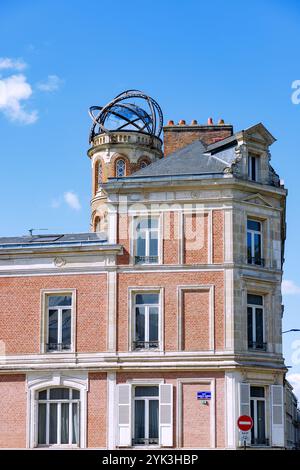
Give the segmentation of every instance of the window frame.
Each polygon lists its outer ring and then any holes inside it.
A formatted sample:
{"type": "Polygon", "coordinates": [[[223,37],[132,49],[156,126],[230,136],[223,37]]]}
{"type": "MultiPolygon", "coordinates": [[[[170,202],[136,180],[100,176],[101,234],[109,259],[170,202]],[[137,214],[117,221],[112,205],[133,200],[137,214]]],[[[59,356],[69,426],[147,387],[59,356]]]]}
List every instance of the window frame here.
{"type": "Polygon", "coordinates": [[[42,448],[57,447],[61,448],[66,447],[79,448],[81,439],[80,433],[81,399],[81,395],[80,390],[72,387],[58,386],[52,387],[42,388],[36,391],[37,413],[37,447],[42,448]],[[68,432],[69,438],[69,443],[61,443],[61,404],[68,404],[69,414],[68,432]],[[45,431],[46,441],[45,445],[38,442],[39,424],[39,404],[46,404],[46,423],[45,421],[46,429],[45,431]],[[50,417],[51,413],[50,404],[57,404],[56,414],[57,418],[56,426],[57,438],[57,443],[50,443],[50,417]],[[50,399],[50,391],[59,388],[64,388],[69,390],[69,397],[66,399],[50,399]],[[73,403],[77,405],[77,421],[78,443],[73,443],[73,416],[72,412],[73,408],[73,403]],[[79,391],[79,398],[73,399],[72,394],[73,390],[79,391]],[[46,390],[46,399],[39,399],[39,393],[46,390]]]}
{"type": "Polygon", "coordinates": [[[267,350],[266,334],[265,317],[265,297],[263,294],[254,292],[247,291],[247,334],[248,350],[261,352],[267,350]],[[255,346],[249,347],[248,324],[248,310],[250,307],[252,310],[252,337],[251,341],[252,345],[256,345],[257,341],[256,334],[257,333],[256,328],[257,327],[256,322],[256,309],[262,310],[262,325],[263,335],[262,348],[258,348],[255,346]],[[253,295],[261,297],[262,301],[262,305],[253,304],[248,302],[248,295],[253,295]]]}
{"type": "Polygon", "coordinates": [[[133,224],[132,222],[133,230],[132,236],[133,242],[133,263],[136,265],[156,265],[161,264],[162,260],[161,258],[162,248],[162,239],[161,232],[162,230],[161,215],[157,214],[141,214],[133,217],[133,224]],[[141,257],[137,253],[137,244],[138,236],[137,225],[140,221],[147,219],[157,219],[157,228],[153,228],[141,229],[146,232],[145,243],[145,253],[144,258],[150,258],[156,255],[150,255],[150,232],[157,232],[157,261],[155,262],[143,261],[145,262],[137,262],[137,257],[141,257]]]}
{"type": "Polygon", "coordinates": [[[246,254],[247,264],[251,266],[260,267],[265,267],[264,250],[265,252],[264,245],[264,220],[258,218],[254,216],[247,215],[246,222],[246,254]],[[255,242],[254,238],[256,234],[260,234],[260,254],[259,261],[260,259],[260,264],[253,262],[252,261],[255,260],[255,242]],[[260,224],[260,231],[252,229],[248,229],[248,221],[252,221],[260,224]],[[249,262],[248,251],[248,233],[251,233],[251,262],[249,262]]]}
{"type": "Polygon", "coordinates": [[[154,351],[159,349],[160,327],[160,292],[152,292],[146,291],[148,292],[138,292],[133,295],[133,306],[132,304],[133,311],[132,315],[133,319],[133,337],[132,346],[133,350],[137,351],[144,350],[150,351],[154,351]],[[137,320],[136,322],[137,317],[136,310],[139,306],[144,307],[145,311],[145,335],[144,333],[145,338],[144,343],[148,343],[148,347],[142,347],[140,348],[135,345],[138,341],[136,338],[136,332],[137,320]],[[157,308],[157,314],[158,318],[157,322],[158,326],[157,337],[157,347],[150,348],[149,345],[151,342],[149,338],[150,332],[150,310],[151,306],[157,308]],[[142,295],[146,293],[149,294],[154,294],[158,296],[158,300],[157,303],[150,304],[150,303],[137,304],[136,299],[137,295],[142,295]]]}
{"type": "Polygon", "coordinates": [[[256,154],[250,153],[248,155],[248,166],[247,170],[248,172],[248,179],[251,181],[255,182],[259,182],[260,176],[260,156],[256,154]],[[253,179],[253,173],[255,174],[253,179]],[[253,167],[253,161],[254,163],[254,168],[253,167]],[[254,172],[253,172],[253,168],[254,170],[254,172]]]}
{"type": "Polygon", "coordinates": [[[124,158],[120,157],[121,158],[117,158],[115,162],[115,177],[118,178],[122,178],[126,176],[126,172],[127,168],[126,166],[126,162],[124,158]],[[120,176],[118,174],[118,166],[119,162],[123,162],[124,166],[124,174],[120,176]]]}
{"type": "Polygon", "coordinates": [[[156,286],[137,286],[135,287],[130,287],[128,290],[128,304],[129,308],[128,321],[129,322],[128,329],[129,334],[128,337],[128,351],[137,354],[147,354],[145,353],[151,354],[164,351],[164,333],[163,335],[164,327],[164,288],[156,286]],[[135,327],[136,323],[135,318],[136,314],[135,309],[136,304],[135,301],[135,296],[138,294],[146,294],[153,293],[158,294],[159,298],[158,301],[158,310],[158,347],[150,349],[143,349],[141,348],[137,349],[134,347],[135,335],[135,327]]]}
{"type": "Polygon", "coordinates": [[[157,442],[151,443],[144,443],[138,444],[135,442],[135,405],[136,401],[142,401],[145,403],[144,408],[144,419],[145,435],[144,439],[149,441],[149,401],[154,400],[158,402],[158,414],[159,412],[160,401],[159,388],[159,383],[154,384],[150,383],[145,384],[139,383],[141,384],[133,384],[132,389],[132,424],[133,422],[132,431],[132,441],[134,446],[142,447],[150,445],[151,446],[159,446],[159,438],[160,428],[159,415],[158,418],[158,431],[157,442]],[[139,387],[155,387],[159,390],[157,396],[150,396],[148,395],[135,397],[135,390],[139,387]]]}
{"type": "Polygon", "coordinates": [[[76,289],[46,289],[48,290],[41,289],[41,324],[40,347],[40,352],[43,354],[68,354],[76,352],[76,307],[77,303],[76,294],[76,289]],[[70,349],[66,350],[58,351],[59,350],[48,351],[47,349],[49,325],[48,324],[48,298],[55,295],[59,296],[64,295],[70,295],[72,300],[70,308],[71,310],[71,342],[70,349]]]}
{"type": "Polygon", "coordinates": [[[254,408],[253,431],[254,439],[257,439],[258,431],[258,423],[256,418],[255,420],[255,416],[257,416],[257,402],[261,400],[264,404],[264,423],[265,439],[265,443],[259,443],[252,442],[252,431],[251,434],[251,446],[259,446],[264,447],[269,446],[269,440],[267,412],[267,404],[268,398],[267,391],[267,387],[261,384],[250,383],[249,398],[251,399],[249,400],[250,414],[251,416],[251,402],[254,401],[254,408]],[[251,387],[258,387],[264,389],[264,397],[251,397],[251,387]]]}

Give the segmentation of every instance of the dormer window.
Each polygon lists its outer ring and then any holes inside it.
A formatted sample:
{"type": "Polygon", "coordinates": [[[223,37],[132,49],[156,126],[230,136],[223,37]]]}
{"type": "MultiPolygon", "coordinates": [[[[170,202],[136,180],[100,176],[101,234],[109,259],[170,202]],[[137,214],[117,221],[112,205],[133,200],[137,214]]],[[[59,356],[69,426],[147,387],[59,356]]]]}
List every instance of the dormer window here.
{"type": "Polygon", "coordinates": [[[126,165],[124,160],[122,159],[118,159],[116,163],[116,177],[124,177],[125,175],[126,165]]]}
{"type": "Polygon", "coordinates": [[[249,154],[248,159],[248,178],[252,181],[258,181],[259,167],[259,157],[255,155],[249,154]]]}

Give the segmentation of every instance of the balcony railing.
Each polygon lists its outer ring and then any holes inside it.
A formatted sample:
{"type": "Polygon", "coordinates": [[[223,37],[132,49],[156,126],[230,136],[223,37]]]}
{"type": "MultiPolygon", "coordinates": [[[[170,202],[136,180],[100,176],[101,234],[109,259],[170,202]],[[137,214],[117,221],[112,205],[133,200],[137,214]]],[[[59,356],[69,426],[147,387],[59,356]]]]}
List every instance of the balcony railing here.
{"type": "Polygon", "coordinates": [[[158,263],[158,256],[135,256],[135,264],[153,264],[158,263]]]}
{"type": "Polygon", "coordinates": [[[258,342],[250,341],[248,343],[248,348],[251,349],[255,350],[266,351],[267,349],[267,343],[262,342],[258,342]]]}
{"type": "Polygon", "coordinates": [[[265,438],[252,438],[251,441],[251,445],[254,446],[269,446],[269,439],[265,438]]]}
{"type": "Polygon", "coordinates": [[[133,341],[133,348],[136,350],[143,349],[157,349],[159,346],[159,341],[133,341]]]}
{"type": "Polygon", "coordinates": [[[159,438],[134,438],[132,441],[132,445],[147,445],[145,446],[152,445],[158,445],[159,441],[159,438]]]}
{"type": "Polygon", "coordinates": [[[50,342],[52,343],[46,343],[46,348],[47,352],[52,351],[59,351],[59,352],[63,351],[67,351],[71,349],[71,344],[63,343],[54,343],[50,342]]]}
{"type": "Polygon", "coordinates": [[[248,257],[248,264],[261,266],[264,267],[265,265],[265,259],[264,259],[260,257],[248,257]]]}

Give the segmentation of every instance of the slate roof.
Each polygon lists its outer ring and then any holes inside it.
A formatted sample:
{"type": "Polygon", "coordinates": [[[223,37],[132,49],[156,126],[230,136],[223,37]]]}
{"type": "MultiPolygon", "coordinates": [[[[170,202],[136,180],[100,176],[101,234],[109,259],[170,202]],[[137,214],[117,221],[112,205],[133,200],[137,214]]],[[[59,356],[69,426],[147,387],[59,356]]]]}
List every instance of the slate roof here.
{"type": "Polygon", "coordinates": [[[90,232],[86,233],[60,234],[35,235],[34,233],[32,236],[28,235],[16,237],[0,237],[0,249],[5,248],[22,247],[31,246],[38,247],[36,246],[57,245],[79,245],[97,243],[105,244],[107,241],[107,235],[104,233],[93,233],[90,232]]]}
{"type": "Polygon", "coordinates": [[[235,157],[234,149],[234,145],[231,147],[213,154],[210,153],[205,145],[199,140],[197,140],[185,147],[171,154],[167,157],[156,161],[148,166],[141,169],[131,175],[130,178],[142,178],[162,176],[176,176],[193,175],[218,174],[223,173],[225,169],[231,165],[235,157]]]}

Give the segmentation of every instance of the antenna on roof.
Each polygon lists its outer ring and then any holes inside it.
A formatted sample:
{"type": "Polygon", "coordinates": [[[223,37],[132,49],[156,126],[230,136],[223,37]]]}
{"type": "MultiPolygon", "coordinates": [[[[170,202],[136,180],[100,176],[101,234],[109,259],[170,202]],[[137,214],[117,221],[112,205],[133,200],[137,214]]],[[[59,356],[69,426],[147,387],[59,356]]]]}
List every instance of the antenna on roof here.
{"type": "Polygon", "coordinates": [[[45,228],[32,228],[28,230],[29,233],[32,238],[33,235],[33,231],[46,231],[49,229],[45,228]]]}

